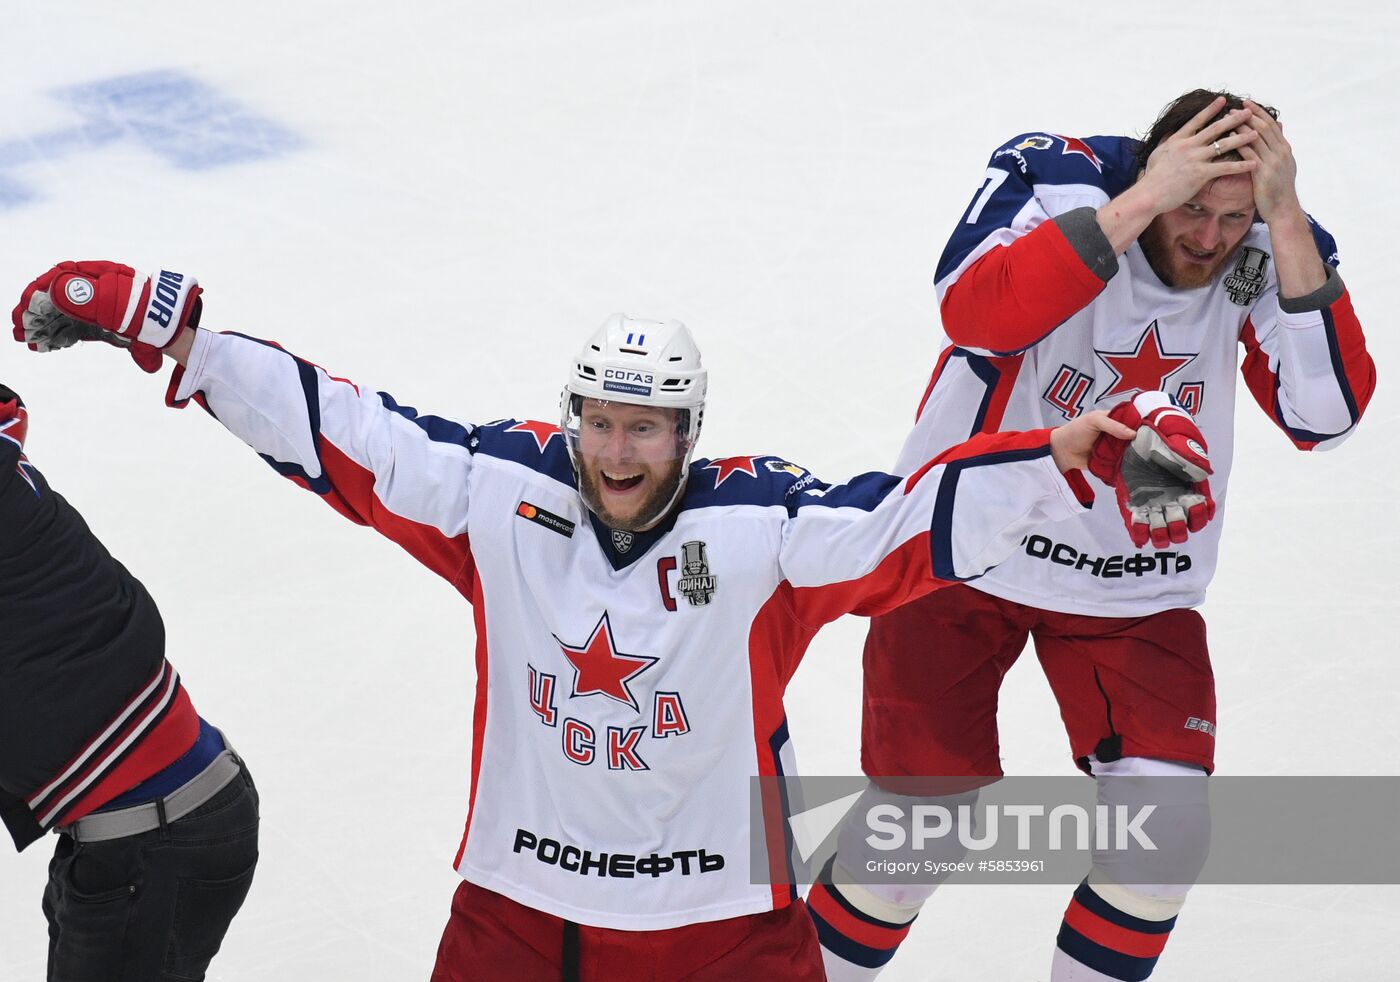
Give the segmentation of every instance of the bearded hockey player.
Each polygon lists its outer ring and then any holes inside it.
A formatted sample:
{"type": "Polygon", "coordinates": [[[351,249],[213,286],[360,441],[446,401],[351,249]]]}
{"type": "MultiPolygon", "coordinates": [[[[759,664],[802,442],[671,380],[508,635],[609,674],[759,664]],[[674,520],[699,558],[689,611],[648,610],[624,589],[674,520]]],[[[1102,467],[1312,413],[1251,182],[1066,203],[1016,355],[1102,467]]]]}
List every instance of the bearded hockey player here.
{"type": "MultiPolygon", "coordinates": [[[[1254,400],[1299,449],[1335,448],[1354,431],[1375,386],[1375,371],[1351,299],[1338,273],[1335,242],[1298,203],[1293,152],[1273,111],[1232,94],[1197,89],[1168,104],[1144,140],[1026,133],[994,151],[983,181],[946,245],[936,276],[946,341],[896,470],[903,471],[979,432],[1046,426],[1144,399],[1158,389],[1189,410],[1210,442],[1215,490],[1223,500],[1233,452],[1237,365],[1254,400]]],[[[1098,780],[1101,802],[1145,776],[1196,789],[1174,816],[1180,869],[1200,871],[1210,839],[1205,776],[1214,768],[1217,715],[1214,682],[1200,605],[1215,567],[1220,521],[1186,544],[1150,528],[1125,551],[1117,514],[1101,505],[1068,523],[1036,532],[1004,563],[980,580],[933,594],[873,621],[866,645],[862,764],[871,779],[912,776],[996,779],[1001,774],[996,715],[1000,683],[1031,637],[1062,714],[1073,760],[1098,780]]],[[[1053,957],[1052,982],[1140,980],[1151,976],[1192,883],[1123,882],[1102,853],[1068,904],[1053,957]]],[[[847,836],[826,883],[809,895],[834,982],[871,979],[892,956],[937,883],[886,885],[855,882],[864,860],[856,837],[847,836]]]]}
{"type": "Polygon", "coordinates": [[[470,816],[454,864],[460,876],[433,979],[822,979],[823,970],[814,928],[793,888],[750,881],[751,835],[782,850],[783,817],[750,831],[749,778],[782,774],[792,767],[783,692],[817,628],[846,613],[877,614],[945,584],[973,578],[1013,550],[1029,528],[1081,513],[1093,496],[1080,472],[1094,448],[1122,451],[1134,433],[1180,451],[1179,477],[1153,507],[1177,513],[1209,496],[1181,432],[1089,414],[1053,430],[983,436],[949,451],[906,478],[872,472],[834,486],[778,456],[742,456],[694,460],[708,378],[688,329],[680,324],[612,315],[570,366],[558,424],[524,419],[478,425],[420,413],[388,395],[342,380],[266,341],[185,328],[193,280],[167,271],[152,279],[115,263],[64,263],[32,282],[15,313],[15,335],[37,349],[60,347],[99,330],[129,344],[145,366],[161,348],[180,363],[167,394],[173,406],[196,400],[283,475],[317,494],[350,520],[376,528],[452,584],[474,608],[476,677],[470,816]]]}

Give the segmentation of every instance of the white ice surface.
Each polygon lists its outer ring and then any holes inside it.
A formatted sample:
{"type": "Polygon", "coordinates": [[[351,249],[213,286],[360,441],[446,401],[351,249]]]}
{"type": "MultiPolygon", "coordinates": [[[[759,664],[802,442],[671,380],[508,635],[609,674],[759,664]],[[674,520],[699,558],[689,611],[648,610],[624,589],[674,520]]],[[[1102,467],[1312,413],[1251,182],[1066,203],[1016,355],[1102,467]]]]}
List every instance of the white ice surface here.
{"type": "MultiPolygon", "coordinates": [[[[127,140],[9,168],[38,197],[0,213],[0,284],[12,294],[53,260],[104,257],[195,272],[207,288],[206,325],[258,334],[417,407],[482,421],[510,414],[552,419],[567,357],[603,316],[616,309],[685,319],[699,337],[713,379],[702,454],[779,452],[833,480],[892,464],[938,347],[931,271],[995,144],[1027,128],[1081,135],[1141,131],[1166,99],[1197,84],[1233,86],[1280,106],[1299,162],[1302,202],[1333,230],[1382,381],[1359,435],[1332,455],[1298,455],[1244,395],[1224,559],[1206,609],[1220,693],[1221,774],[1400,774],[1397,460],[1395,228],[1400,227],[1398,9],[1377,3],[1167,4],[804,2],[244,2],[6,3],[0,90],[0,144],[73,124],[54,88],[157,68],[183,71],[303,138],[304,149],[265,161],[204,171],[182,171],[127,140]]],[[[32,406],[31,456],[162,604],[173,659],[202,713],[226,729],[250,762],[263,796],[262,860],[252,894],[211,971],[212,980],[426,980],[449,903],[468,790],[471,616],[458,596],[391,546],[284,483],[200,412],[163,409],[163,384],[104,347],[39,358],[10,343],[0,350],[0,373],[32,406]]],[[[1400,887],[1212,887],[1193,893],[1156,979],[1394,979],[1400,887]]],[[[969,887],[934,898],[886,980],[1044,981],[1068,887],[969,887]]],[[[860,622],[847,619],[817,638],[787,700],[804,771],[857,773],[860,622]]],[[[43,978],[45,843],[0,861],[0,981],[43,978]]],[[[1057,713],[1032,658],[1022,660],[1003,691],[1002,744],[1010,773],[1071,773],[1057,713]]]]}

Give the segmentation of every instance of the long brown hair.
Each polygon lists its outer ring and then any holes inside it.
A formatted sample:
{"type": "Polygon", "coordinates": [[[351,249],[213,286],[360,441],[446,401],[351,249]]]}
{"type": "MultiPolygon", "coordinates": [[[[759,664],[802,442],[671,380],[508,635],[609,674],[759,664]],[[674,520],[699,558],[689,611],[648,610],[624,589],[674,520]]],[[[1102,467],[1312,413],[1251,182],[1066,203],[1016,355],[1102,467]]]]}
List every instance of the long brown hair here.
{"type": "MultiPolygon", "coordinates": [[[[1206,125],[1213,123],[1232,111],[1243,107],[1243,97],[1227,91],[1198,88],[1180,96],[1165,107],[1140,143],[1135,153],[1135,160],[1139,170],[1145,168],[1151,153],[1166,139],[1179,130],[1215,99],[1222,96],[1226,98],[1226,103],[1219,112],[1208,121],[1206,125]]],[[[1260,106],[1274,119],[1278,118],[1278,111],[1270,106],[1260,106]]],[[[1229,151],[1223,155],[1225,159],[1242,159],[1237,151],[1229,151]]]]}

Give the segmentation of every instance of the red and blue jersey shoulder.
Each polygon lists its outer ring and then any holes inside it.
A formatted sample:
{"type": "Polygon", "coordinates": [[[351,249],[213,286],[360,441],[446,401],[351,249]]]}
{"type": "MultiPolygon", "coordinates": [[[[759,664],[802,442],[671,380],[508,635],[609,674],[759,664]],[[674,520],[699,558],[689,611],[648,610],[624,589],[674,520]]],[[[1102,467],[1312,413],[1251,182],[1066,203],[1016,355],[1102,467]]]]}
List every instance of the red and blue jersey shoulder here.
{"type": "Polygon", "coordinates": [[[1041,131],[1018,134],[994,150],[989,160],[989,166],[1016,172],[1032,184],[1089,184],[1117,193],[1132,183],[1136,175],[1136,155],[1140,142],[1129,137],[1108,135],[1074,137],[1041,131]]]}
{"type": "Polygon", "coordinates": [[[901,483],[899,478],[883,474],[862,475],[845,484],[833,485],[821,480],[808,470],[782,457],[769,455],[703,459],[692,463],[685,501],[685,508],[734,505],[783,506],[791,516],[806,507],[854,507],[870,511],[901,483]]]}
{"type": "Polygon", "coordinates": [[[827,486],[804,468],[781,457],[770,455],[745,455],[717,458],[703,458],[690,464],[684,508],[735,505],[786,506],[790,500],[806,488],[827,486]]]}
{"type": "Polygon", "coordinates": [[[573,487],[575,481],[563,434],[558,424],[534,420],[503,419],[479,426],[472,431],[468,445],[474,453],[521,464],[541,474],[573,487]]]}
{"type": "Polygon", "coordinates": [[[940,258],[935,279],[941,280],[997,229],[1015,227],[1016,220],[1040,188],[1051,186],[1096,188],[1112,199],[1135,181],[1137,170],[1135,155],[1139,142],[1131,138],[1119,136],[1070,137],[1041,131],[1018,134],[992,152],[982,184],[978,188],[940,258]]]}

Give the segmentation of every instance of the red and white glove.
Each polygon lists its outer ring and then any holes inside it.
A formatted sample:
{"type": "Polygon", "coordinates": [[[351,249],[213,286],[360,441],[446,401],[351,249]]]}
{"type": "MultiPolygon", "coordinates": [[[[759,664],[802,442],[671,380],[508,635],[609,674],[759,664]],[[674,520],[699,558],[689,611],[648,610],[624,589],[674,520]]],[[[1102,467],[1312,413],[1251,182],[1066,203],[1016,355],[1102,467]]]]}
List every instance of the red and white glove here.
{"type": "Polygon", "coordinates": [[[1205,440],[1193,418],[1161,391],[1150,391],[1113,407],[1110,417],[1138,431],[1132,442],[1101,435],[1092,448],[1089,470],[1115,491],[1119,507],[1134,545],[1140,548],[1150,542],[1157,548],[1186,541],[1189,533],[1200,531],[1214,517],[1215,507],[1207,478],[1212,471],[1205,440]]]}
{"type": "Polygon", "coordinates": [[[15,339],[28,344],[31,350],[45,352],[67,347],[80,341],[101,340],[128,348],[133,359],[146,372],[159,370],[162,350],[174,342],[187,327],[197,324],[202,304],[196,278],[163,269],[153,277],[125,265],[103,261],[61,262],[29,284],[12,314],[15,339]]]}

